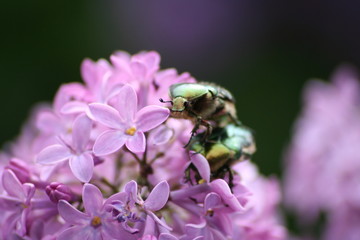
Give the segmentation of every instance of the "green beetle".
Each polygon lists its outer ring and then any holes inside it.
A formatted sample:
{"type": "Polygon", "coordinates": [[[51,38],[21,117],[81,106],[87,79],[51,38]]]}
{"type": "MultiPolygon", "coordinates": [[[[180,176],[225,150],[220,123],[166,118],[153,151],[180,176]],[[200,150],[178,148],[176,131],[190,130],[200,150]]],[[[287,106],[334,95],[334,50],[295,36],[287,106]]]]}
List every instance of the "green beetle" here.
{"type": "Polygon", "coordinates": [[[227,90],[215,84],[204,82],[200,82],[198,83],[180,83],[171,85],[169,91],[170,101],[159,100],[162,102],[168,102],[172,104],[171,111],[171,117],[178,118],[189,119],[193,121],[195,125],[192,131],[192,138],[202,124],[207,129],[205,138],[211,134],[212,126],[208,120],[215,122],[215,127],[223,127],[232,122],[239,123],[236,116],[235,101],[231,93],[227,90]]]}
{"type": "Polygon", "coordinates": [[[212,178],[224,178],[227,171],[229,174],[229,185],[232,185],[232,174],[230,170],[230,167],[233,163],[250,159],[252,155],[256,150],[255,142],[252,131],[248,128],[242,125],[229,124],[222,128],[219,127],[214,129],[212,133],[204,143],[202,133],[194,137],[190,144],[190,149],[204,156],[208,160],[211,170],[212,178]]]}

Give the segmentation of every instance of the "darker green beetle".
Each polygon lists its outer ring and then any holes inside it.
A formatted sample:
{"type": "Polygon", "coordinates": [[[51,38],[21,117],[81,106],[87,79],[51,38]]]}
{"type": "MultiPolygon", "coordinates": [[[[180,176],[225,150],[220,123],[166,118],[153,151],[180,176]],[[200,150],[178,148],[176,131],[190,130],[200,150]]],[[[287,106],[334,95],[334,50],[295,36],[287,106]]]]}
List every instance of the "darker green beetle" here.
{"type": "Polygon", "coordinates": [[[205,82],[201,82],[197,83],[180,83],[171,85],[169,91],[170,101],[159,100],[162,102],[170,102],[173,106],[170,108],[172,117],[177,118],[189,119],[193,121],[195,125],[192,131],[192,138],[201,125],[205,126],[207,130],[205,138],[211,134],[212,126],[209,121],[209,120],[215,123],[215,127],[223,127],[232,122],[238,122],[236,115],[235,104],[234,106],[235,101],[231,93],[227,90],[214,84],[205,82]]]}
{"type": "Polygon", "coordinates": [[[229,124],[222,128],[219,127],[214,129],[212,133],[204,143],[202,133],[193,138],[190,144],[190,149],[204,156],[209,163],[211,171],[212,178],[223,178],[227,171],[229,174],[229,185],[232,185],[231,181],[232,175],[230,167],[233,163],[250,159],[256,149],[255,142],[252,131],[248,128],[242,125],[229,124]]]}

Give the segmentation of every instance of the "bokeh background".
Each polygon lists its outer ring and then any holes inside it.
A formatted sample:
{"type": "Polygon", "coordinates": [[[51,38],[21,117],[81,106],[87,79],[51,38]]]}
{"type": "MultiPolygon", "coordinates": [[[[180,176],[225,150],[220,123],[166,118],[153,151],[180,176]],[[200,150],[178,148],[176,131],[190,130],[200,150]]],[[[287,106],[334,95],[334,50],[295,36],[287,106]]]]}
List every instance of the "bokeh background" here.
{"type": "Polygon", "coordinates": [[[0,39],[1,52],[0,62],[1,84],[1,127],[0,142],[2,146],[17,135],[31,108],[36,102],[51,101],[58,87],[64,82],[81,81],[79,67],[85,56],[93,59],[106,58],[115,50],[124,50],[133,54],[143,50],[156,50],[162,55],[161,68],[176,67],[180,72],[187,71],[200,80],[215,82],[231,90],[236,97],[238,114],[241,121],[256,131],[258,151],[253,158],[263,173],[281,175],[282,156],[290,138],[292,126],[301,108],[301,89],[309,78],[317,78],[328,79],[336,67],[344,63],[350,63],[356,67],[360,67],[360,1],[295,1],[276,0],[272,1],[232,0],[134,0],[130,1],[108,0],[97,1],[87,0],[69,1],[6,1],[1,4],[0,13],[1,34],[0,39]]]}

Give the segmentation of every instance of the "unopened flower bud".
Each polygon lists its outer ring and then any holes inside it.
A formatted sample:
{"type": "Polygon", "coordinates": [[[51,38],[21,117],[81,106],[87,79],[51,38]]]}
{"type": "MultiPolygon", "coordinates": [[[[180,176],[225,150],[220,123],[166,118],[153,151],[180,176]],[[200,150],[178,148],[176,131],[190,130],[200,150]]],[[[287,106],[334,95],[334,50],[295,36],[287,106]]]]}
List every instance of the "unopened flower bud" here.
{"type": "Polygon", "coordinates": [[[46,192],[52,202],[56,203],[60,200],[64,200],[69,201],[73,199],[73,194],[70,189],[69,187],[64,184],[56,182],[53,182],[47,186],[45,190],[46,190],[46,192]]]}
{"type": "Polygon", "coordinates": [[[10,170],[14,173],[21,183],[24,183],[29,182],[30,178],[30,173],[28,168],[24,162],[18,159],[14,158],[12,158],[9,163],[9,165],[4,168],[10,170]]]}

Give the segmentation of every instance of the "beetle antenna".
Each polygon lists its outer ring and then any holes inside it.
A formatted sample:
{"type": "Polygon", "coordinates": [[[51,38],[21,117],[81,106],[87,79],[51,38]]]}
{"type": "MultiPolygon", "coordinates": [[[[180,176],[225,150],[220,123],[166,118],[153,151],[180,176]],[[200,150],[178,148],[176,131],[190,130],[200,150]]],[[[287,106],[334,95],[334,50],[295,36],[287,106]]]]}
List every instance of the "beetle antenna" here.
{"type": "Polygon", "coordinates": [[[162,103],[172,103],[170,104],[174,103],[170,100],[168,101],[165,101],[161,98],[158,100],[162,103]]]}

